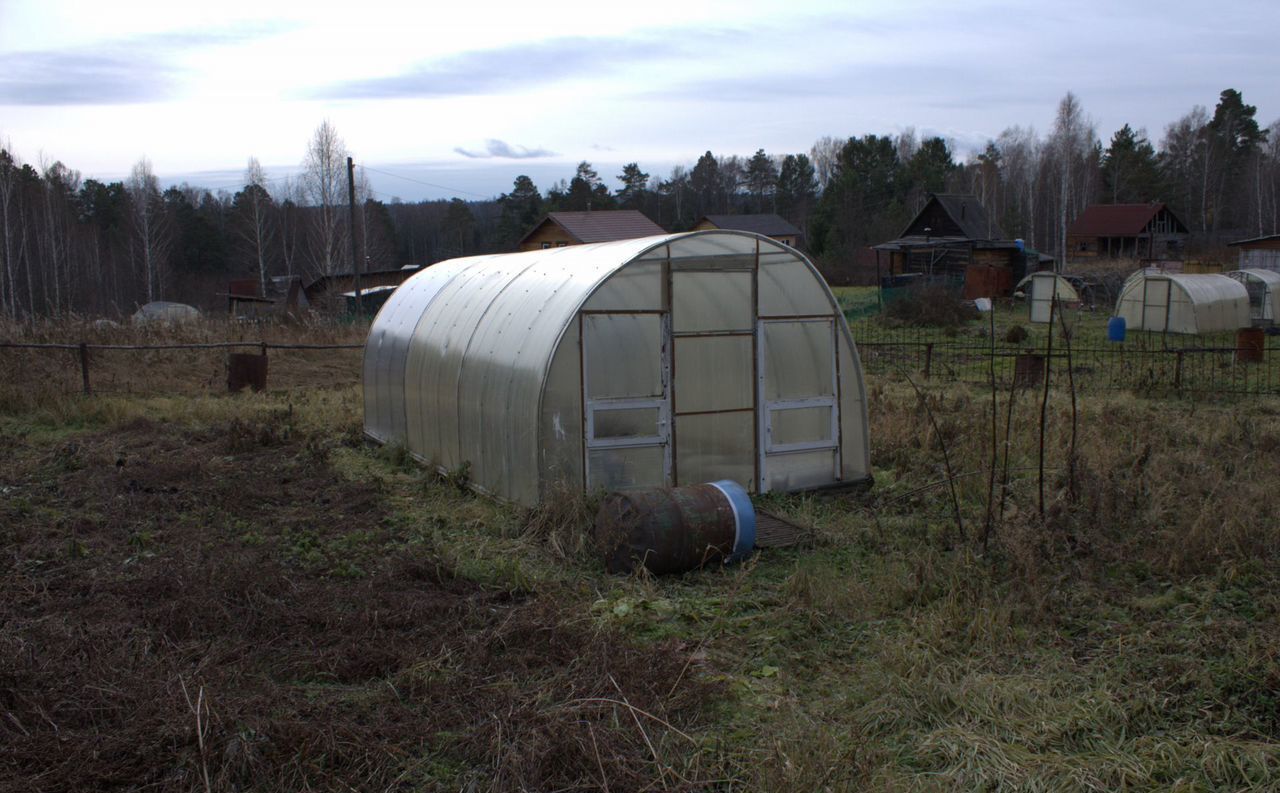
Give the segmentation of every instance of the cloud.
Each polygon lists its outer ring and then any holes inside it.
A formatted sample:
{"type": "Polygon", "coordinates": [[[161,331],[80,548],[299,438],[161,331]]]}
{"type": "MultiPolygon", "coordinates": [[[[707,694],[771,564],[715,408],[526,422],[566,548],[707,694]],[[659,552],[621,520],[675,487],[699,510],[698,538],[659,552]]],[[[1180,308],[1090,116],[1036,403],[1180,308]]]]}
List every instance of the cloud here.
{"type": "Polygon", "coordinates": [[[20,52],[0,56],[0,104],[15,105],[47,105],[116,104],[158,101],[173,95],[174,72],[150,57],[126,57],[110,55],[49,52],[20,52]]]}
{"type": "Polygon", "coordinates": [[[264,23],[207,30],[176,31],[162,34],[151,34],[68,50],[24,51],[0,54],[0,105],[52,106],[75,105],[105,105],[164,101],[174,96],[183,70],[172,62],[174,56],[201,47],[234,44],[282,32],[290,27],[280,23],[264,23]]]}
{"type": "Polygon", "coordinates": [[[532,149],[518,145],[514,146],[498,139],[486,139],[484,151],[467,150],[461,147],[455,147],[454,152],[471,159],[488,159],[492,158],[511,159],[530,159],[550,157],[556,156],[556,152],[541,148],[532,149]]]}
{"type": "MultiPolygon", "coordinates": [[[[401,74],[341,83],[322,88],[310,94],[310,98],[329,99],[368,99],[415,98],[499,93],[526,90],[531,86],[587,75],[592,76],[641,63],[652,63],[657,58],[682,54],[682,46],[674,42],[636,38],[607,38],[564,37],[540,42],[522,43],[496,49],[465,52],[420,64],[401,74]]],[[[633,67],[628,75],[635,76],[633,67]]]]}

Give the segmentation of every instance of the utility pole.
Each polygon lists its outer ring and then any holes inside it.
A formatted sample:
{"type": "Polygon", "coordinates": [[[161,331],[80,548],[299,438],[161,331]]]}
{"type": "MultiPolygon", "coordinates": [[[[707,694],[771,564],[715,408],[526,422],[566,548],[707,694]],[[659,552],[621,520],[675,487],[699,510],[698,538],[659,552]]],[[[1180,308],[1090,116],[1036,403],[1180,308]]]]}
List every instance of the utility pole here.
{"type": "Polygon", "coordinates": [[[352,270],[354,279],[356,302],[356,313],[358,317],[363,317],[363,308],[361,284],[361,269],[358,257],[357,240],[354,176],[354,165],[352,157],[347,157],[350,230],[352,270]]]}

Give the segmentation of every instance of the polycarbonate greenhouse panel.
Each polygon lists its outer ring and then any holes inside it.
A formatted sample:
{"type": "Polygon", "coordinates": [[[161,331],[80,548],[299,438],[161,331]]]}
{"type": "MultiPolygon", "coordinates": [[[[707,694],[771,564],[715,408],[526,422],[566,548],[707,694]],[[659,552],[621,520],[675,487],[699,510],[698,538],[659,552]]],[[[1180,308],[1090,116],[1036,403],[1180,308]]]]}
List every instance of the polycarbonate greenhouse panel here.
{"type": "Polygon", "coordinates": [[[587,378],[587,393],[591,399],[630,398],[662,395],[665,388],[662,359],[659,353],[663,347],[663,323],[660,314],[584,314],[583,331],[589,341],[584,347],[583,367],[587,378]]]}
{"type": "Polygon", "coordinates": [[[835,476],[835,460],[836,452],[832,450],[817,450],[808,452],[770,456],[768,469],[765,474],[766,489],[771,492],[790,492],[818,487],[831,483],[835,476]]]}
{"type": "Polygon", "coordinates": [[[758,241],[755,236],[749,235],[704,233],[688,235],[673,241],[670,247],[670,261],[673,269],[754,269],[758,241]]]}
{"type": "Polygon", "coordinates": [[[642,310],[663,311],[663,262],[659,260],[634,262],[612,276],[593,294],[584,307],[588,311],[621,311],[642,310]]]}
{"type": "Polygon", "coordinates": [[[871,474],[868,416],[861,364],[846,324],[842,322],[837,336],[841,389],[840,399],[841,465],[841,478],[847,481],[859,481],[868,478],[871,474]]]}
{"type": "Polygon", "coordinates": [[[808,262],[796,256],[794,252],[779,248],[768,248],[762,243],[759,280],[759,316],[763,317],[818,315],[831,315],[837,312],[829,292],[821,278],[808,262]]]}
{"type": "Polygon", "coordinates": [[[699,271],[672,270],[673,331],[677,333],[738,331],[750,333],[754,320],[752,309],[752,292],[753,274],[748,271],[699,271]]]}
{"type": "Polygon", "coordinates": [[[750,335],[740,336],[710,336],[678,337],[674,340],[675,350],[674,376],[675,380],[676,408],[680,413],[748,409],[754,405],[753,343],[750,335]]]}
{"type": "Polygon", "coordinates": [[[833,320],[803,321],[771,321],[763,323],[763,337],[764,363],[770,373],[766,380],[764,396],[769,401],[834,395],[835,365],[833,354],[833,320]]]}
{"type": "Polygon", "coordinates": [[[752,412],[735,412],[680,416],[676,416],[676,465],[678,484],[687,485],[728,479],[737,482],[750,490],[755,490],[755,441],[754,437],[755,421],[752,412]]]}
{"type": "Polygon", "coordinates": [[[392,293],[373,321],[365,349],[363,364],[363,389],[366,433],[384,443],[404,443],[406,439],[405,367],[414,330],[431,302],[448,281],[467,266],[469,260],[459,259],[433,266],[414,275],[392,293]]]}

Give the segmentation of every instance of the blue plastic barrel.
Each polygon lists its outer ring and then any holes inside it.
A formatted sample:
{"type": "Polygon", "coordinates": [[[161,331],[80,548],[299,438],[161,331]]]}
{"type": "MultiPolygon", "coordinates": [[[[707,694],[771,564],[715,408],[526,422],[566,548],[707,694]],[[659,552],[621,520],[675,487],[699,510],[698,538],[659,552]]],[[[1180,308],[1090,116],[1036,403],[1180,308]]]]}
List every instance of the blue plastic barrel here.
{"type": "Polygon", "coordinates": [[[1112,342],[1123,342],[1126,337],[1126,322],[1124,317],[1114,316],[1109,319],[1107,331],[1108,340],[1112,342]]]}

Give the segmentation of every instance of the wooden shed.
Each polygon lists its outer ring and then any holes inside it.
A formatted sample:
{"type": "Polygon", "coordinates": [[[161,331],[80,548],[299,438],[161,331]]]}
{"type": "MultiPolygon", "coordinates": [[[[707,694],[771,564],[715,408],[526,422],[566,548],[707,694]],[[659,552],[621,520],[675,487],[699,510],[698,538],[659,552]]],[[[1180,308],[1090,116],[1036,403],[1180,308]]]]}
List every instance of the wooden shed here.
{"type": "Polygon", "coordinates": [[[1242,270],[1249,269],[1254,269],[1280,271],[1280,233],[1230,242],[1227,244],[1239,250],[1238,268],[1242,270]]]}
{"type": "Polygon", "coordinates": [[[973,195],[931,194],[926,204],[897,239],[875,246],[883,277],[917,273],[932,278],[943,278],[962,285],[965,299],[1010,295],[1013,285],[1029,273],[1052,266],[1052,259],[1027,250],[1019,240],[1011,240],[973,195]]]}

